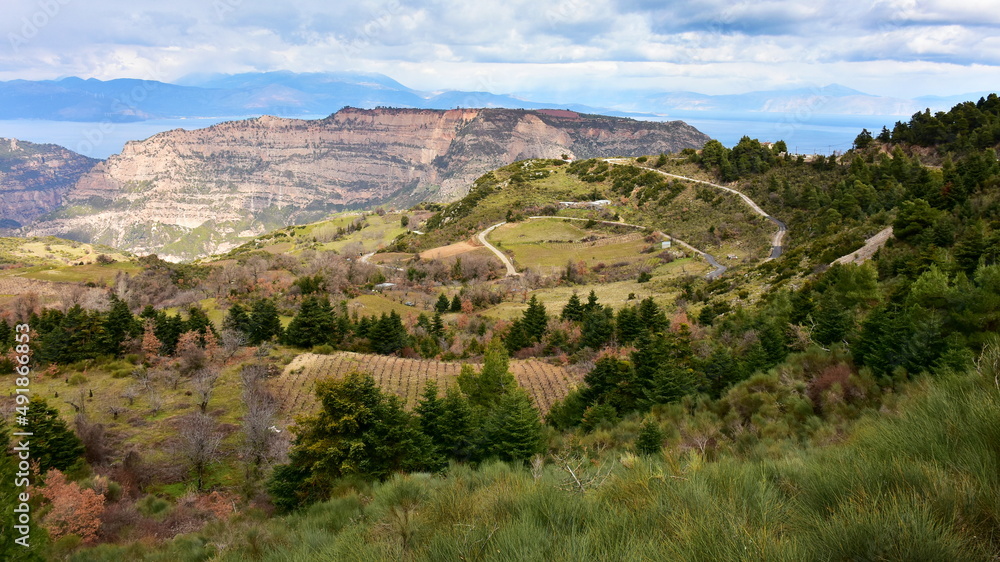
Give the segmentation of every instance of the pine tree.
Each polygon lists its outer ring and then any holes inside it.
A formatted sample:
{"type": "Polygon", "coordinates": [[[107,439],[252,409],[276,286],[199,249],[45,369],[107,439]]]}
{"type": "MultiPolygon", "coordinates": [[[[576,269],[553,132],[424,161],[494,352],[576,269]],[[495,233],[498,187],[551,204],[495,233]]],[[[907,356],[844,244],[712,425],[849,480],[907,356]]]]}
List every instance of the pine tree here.
{"type": "Polygon", "coordinates": [[[260,299],[253,302],[246,327],[248,342],[252,345],[258,345],[275,337],[280,337],[282,330],[279,313],[273,301],[269,299],[260,299]]]}
{"type": "Polygon", "coordinates": [[[41,338],[40,360],[47,362],[65,364],[96,357],[102,349],[101,343],[108,340],[104,329],[104,321],[98,313],[92,313],[85,310],[79,305],[75,305],[66,312],[56,327],[41,338]]]}
{"type": "Polygon", "coordinates": [[[14,330],[4,319],[0,318],[0,353],[4,352],[14,344],[14,330]]]}
{"type": "Polygon", "coordinates": [[[435,305],[435,310],[439,313],[445,313],[449,312],[450,306],[450,301],[444,293],[441,293],[435,305]]]}
{"type": "Polygon", "coordinates": [[[330,342],[334,331],[335,322],[332,309],[327,298],[310,295],[303,300],[298,313],[292,320],[285,333],[285,340],[291,345],[303,348],[308,348],[330,342]]]}
{"type": "Polygon", "coordinates": [[[420,399],[414,409],[414,412],[419,416],[418,420],[422,431],[436,444],[440,442],[440,422],[443,412],[443,401],[438,396],[438,389],[436,381],[430,380],[425,383],[420,399]]]}
{"type": "Polygon", "coordinates": [[[909,331],[901,322],[899,312],[890,306],[884,306],[875,309],[871,312],[862,324],[860,337],[852,349],[855,359],[859,364],[867,366],[877,375],[881,376],[890,375],[895,368],[901,365],[905,359],[901,352],[909,331]]]}
{"type": "Polygon", "coordinates": [[[547,329],[548,316],[544,305],[540,303],[534,294],[530,299],[528,307],[523,314],[523,324],[524,330],[528,337],[540,343],[547,329]]]}
{"type": "Polygon", "coordinates": [[[438,388],[436,382],[432,380],[426,383],[420,399],[413,412],[418,416],[419,426],[424,435],[428,437],[434,447],[434,452],[429,454],[430,464],[440,467],[444,466],[451,445],[446,438],[447,428],[443,426],[445,410],[444,400],[438,397],[438,388]]]}
{"type": "Polygon", "coordinates": [[[178,314],[170,316],[163,311],[156,311],[155,316],[155,321],[156,325],[155,334],[161,343],[162,347],[161,353],[168,355],[173,355],[175,351],[177,343],[182,333],[186,331],[184,322],[178,314]]]}
{"type": "Polygon", "coordinates": [[[592,309],[588,309],[584,315],[583,324],[581,332],[581,344],[596,350],[602,347],[611,340],[614,334],[614,317],[612,309],[598,306],[592,309]]]}
{"type": "Polygon", "coordinates": [[[616,329],[617,341],[621,344],[628,344],[635,340],[643,330],[643,326],[635,309],[631,307],[624,307],[618,313],[616,321],[616,329]]]}
{"type": "Polygon", "coordinates": [[[112,293],[111,298],[111,307],[104,322],[103,330],[105,335],[104,352],[114,355],[120,355],[122,351],[122,344],[127,338],[136,337],[141,333],[141,325],[132,314],[127,304],[112,293]]]}
{"type": "Polygon", "coordinates": [[[45,400],[36,396],[29,400],[26,427],[30,427],[33,435],[31,442],[31,459],[38,462],[40,472],[44,473],[53,468],[65,471],[71,468],[77,463],[82,461],[84,446],[80,439],[71,431],[66,423],[61,419],[57,410],[49,406],[45,400]]]}
{"type": "Polygon", "coordinates": [[[504,340],[505,345],[508,351],[512,354],[519,350],[531,345],[531,340],[526,331],[522,319],[515,319],[511,325],[504,340]]]}
{"type": "Polygon", "coordinates": [[[567,303],[564,307],[561,314],[561,319],[571,321],[582,321],[583,318],[584,308],[577,293],[574,292],[569,299],[567,303]]]}
{"type": "Polygon", "coordinates": [[[695,394],[698,390],[698,376],[691,368],[672,364],[664,364],[654,374],[651,387],[645,397],[650,404],[659,404],[675,402],[680,400],[686,396],[695,394]]]}
{"type": "Polygon", "coordinates": [[[229,309],[223,322],[223,329],[238,332],[245,334],[249,337],[249,331],[250,317],[246,307],[239,303],[234,303],[229,309]]]}
{"type": "Polygon", "coordinates": [[[799,207],[809,210],[815,210],[819,208],[820,204],[818,195],[815,187],[811,184],[807,184],[803,187],[799,201],[799,207]]]}
{"type": "Polygon", "coordinates": [[[482,370],[477,374],[469,365],[463,365],[462,370],[458,378],[458,384],[462,391],[468,398],[471,405],[486,408],[494,404],[497,400],[517,387],[516,381],[509,371],[509,359],[507,351],[499,338],[495,338],[488,346],[484,358],[482,370]]]}
{"type": "Polygon", "coordinates": [[[591,290],[588,296],[587,302],[584,306],[585,312],[595,310],[599,308],[598,298],[594,290],[591,290]]]}
{"type": "Polygon", "coordinates": [[[340,379],[328,378],[316,383],[316,396],[321,407],[319,413],[299,420],[297,434],[289,458],[289,464],[276,467],[269,488],[278,506],[285,509],[326,498],[337,479],[353,475],[383,480],[396,471],[417,471],[428,469],[428,451],[433,450],[430,441],[418,428],[416,421],[403,407],[399,397],[382,392],[369,374],[351,373],[340,379]]]}
{"type": "Polygon", "coordinates": [[[837,302],[832,290],[828,290],[820,297],[815,317],[815,327],[812,334],[814,339],[822,345],[828,345],[841,340],[845,338],[850,328],[851,320],[850,312],[837,302]]]}
{"type": "Polygon", "coordinates": [[[462,301],[459,295],[457,293],[453,298],[451,302],[450,308],[450,312],[457,313],[462,311],[462,301]]]}
{"type": "Polygon", "coordinates": [[[636,448],[639,453],[645,455],[651,455],[659,453],[662,448],[662,444],[664,437],[663,433],[658,424],[652,419],[647,419],[642,425],[636,441],[636,448]]]}
{"type": "Polygon", "coordinates": [[[624,414],[635,409],[641,397],[641,391],[636,382],[634,369],[626,362],[610,356],[599,359],[595,364],[593,369],[585,375],[584,380],[586,386],[583,390],[584,401],[588,404],[608,404],[615,408],[617,413],[624,414]]]}
{"type": "Polygon", "coordinates": [[[449,458],[461,461],[470,461],[479,457],[473,438],[476,422],[471,406],[466,398],[457,386],[449,386],[442,402],[442,414],[440,420],[440,436],[445,455],[449,458]]]}
{"type": "Polygon", "coordinates": [[[358,337],[362,337],[366,338],[369,337],[370,331],[374,324],[375,320],[368,316],[363,316],[358,322],[356,327],[355,332],[358,337]]]}
{"type": "Polygon", "coordinates": [[[655,302],[650,296],[640,302],[637,313],[639,321],[643,328],[653,333],[665,331],[669,328],[669,323],[664,312],[655,302]]]}
{"type": "Polygon", "coordinates": [[[409,337],[398,313],[393,311],[388,315],[383,313],[378,321],[376,321],[369,331],[369,338],[372,350],[377,353],[387,355],[395,353],[405,347],[409,344],[409,337]]]}
{"type": "Polygon", "coordinates": [[[733,355],[729,348],[720,345],[714,350],[705,363],[704,368],[707,390],[710,396],[717,398],[722,395],[725,390],[733,384],[745,378],[746,371],[741,364],[733,355]]]}
{"type": "MultiPolygon", "coordinates": [[[[0,513],[0,524],[3,530],[0,534],[0,560],[42,560],[37,554],[39,547],[39,538],[41,534],[37,528],[37,521],[35,517],[31,518],[29,533],[31,547],[27,548],[14,542],[15,535],[21,536],[13,530],[16,523],[14,509],[21,503],[18,499],[18,494],[22,491],[18,482],[16,456],[10,453],[10,434],[4,417],[0,416],[0,469],[0,506],[4,506],[0,513]]],[[[33,447],[33,437],[29,443],[29,447],[33,447]]]]}
{"type": "Polygon", "coordinates": [[[520,388],[499,399],[486,421],[484,427],[484,436],[486,454],[508,462],[524,462],[540,451],[542,431],[539,415],[526,393],[520,388]]]}
{"type": "Polygon", "coordinates": [[[431,323],[430,328],[430,333],[437,337],[443,337],[445,330],[445,328],[442,317],[440,312],[436,312],[431,323]]]}
{"type": "Polygon", "coordinates": [[[209,332],[215,333],[214,326],[204,310],[197,306],[191,306],[188,311],[188,318],[184,325],[182,332],[191,331],[197,331],[202,337],[202,342],[204,345],[204,336],[209,332]]]}
{"type": "Polygon", "coordinates": [[[422,328],[430,333],[432,329],[431,321],[425,313],[422,312],[418,314],[416,322],[416,326],[422,328]]]}

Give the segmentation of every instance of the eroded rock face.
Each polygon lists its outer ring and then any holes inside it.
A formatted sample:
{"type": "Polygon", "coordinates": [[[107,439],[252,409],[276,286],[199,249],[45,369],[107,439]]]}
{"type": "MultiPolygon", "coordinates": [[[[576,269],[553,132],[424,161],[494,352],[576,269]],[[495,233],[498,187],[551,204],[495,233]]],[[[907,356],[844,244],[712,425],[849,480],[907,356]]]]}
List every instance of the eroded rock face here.
{"type": "Polygon", "coordinates": [[[28,223],[60,206],[64,196],[82,175],[99,161],[81,155],[59,146],[48,144],[38,144],[7,138],[0,138],[0,216],[1,226],[12,227],[28,223]]]}
{"type": "Polygon", "coordinates": [[[462,109],[450,110],[388,109],[365,110],[346,108],[325,119],[309,121],[271,117],[223,123],[202,130],[165,132],[144,141],[128,143],[122,152],[97,165],[80,178],[66,198],[68,203],[89,204],[91,212],[36,225],[32,233],[72,235],[141,252],[162,252],[183,259],[225,250],[240,242],[240,234],[316,219],[332,210],[389,202],[409,204],[428,199],[447,201],[463,196],[476,177],[490,170],[524,158],[559,158],[563,153],[578,158],[611,155],[638,155],[702,146],[709,138],[684,122],[657,123],[555,110],[462,109]],[[172,238],[187,237],[199,227],[198,241],[178,245],[172,238]]]}

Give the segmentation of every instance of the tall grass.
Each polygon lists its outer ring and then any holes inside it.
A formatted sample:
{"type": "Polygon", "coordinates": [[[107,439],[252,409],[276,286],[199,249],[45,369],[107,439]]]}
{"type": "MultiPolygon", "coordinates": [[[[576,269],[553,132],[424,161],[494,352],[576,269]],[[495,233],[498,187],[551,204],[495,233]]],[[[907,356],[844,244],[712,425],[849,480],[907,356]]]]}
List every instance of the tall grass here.
{"type": "Polygon", "coordinates": [[[582,490],[558,461],[534,471],[501,463],[487,463],[477,469],[454,464],[445,475],[403,474],[364,490],[347,485],[339,497],[280,519],[245,518],[211,526],[197,536],[177,538],[158,552],[143,552],[133,547],[104,547],[84,552],[87,560],[137,559],[220,560],[534,560],[547,562],[578,560],[788,560],[996,560],[1000,549],[1000,393],[991,377],[970,374],[916,384],[893,412],[874,413],[860,420],[842,443],[821,447],[798,441],[781,456],[721,454],[713,462],[696,450],[666,449],[662,455],[644,458],[607,451],[593,458],[580,457],[576,477],[591,483],[582,490]]]}

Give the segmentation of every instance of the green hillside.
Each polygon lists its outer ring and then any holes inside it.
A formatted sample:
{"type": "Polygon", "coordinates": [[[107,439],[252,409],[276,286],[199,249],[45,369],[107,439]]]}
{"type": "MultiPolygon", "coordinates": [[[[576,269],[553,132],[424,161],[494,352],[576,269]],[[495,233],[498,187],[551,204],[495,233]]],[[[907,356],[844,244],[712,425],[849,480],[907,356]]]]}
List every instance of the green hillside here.
{"type": "MultiPolygon", "coordinates": [[[[990,131],[1000,108],[993,97],[930,118],[922,113],[885,135],[861,134],[848,154],[805,158],[746,138],[730,149],[713,140],[701,150],[628,159],[528,160],[481,176],[466,198],[448,205],[348,215],[269,233],[228,254],[193,264],[171,264],[153,257],[99,265],[37,264],[63,275],[62,287],[85,287],[103,298],[68,294],[56,304],[19,296],[0,301],[0,342],[9,373],[18,361],[14,325],[29,323],[34,422],[67,431],[31,450],[71,482],[46,481],[76,503],[61,511],[38,494],[31,505],[47,535],[36,544],[39,558],[60,560],[453,560],[995,560],[1000,544],[1000,169],[990,131]],[[513,273],[479,240],[481,232],[503,222],[482,237],[513,262],[513,273]],[[107,284],[113,267],[132,270],[107,284]]],[[[10,494],[14,466],[0,465],[0,493],[10,494]]],[[[43,275],[21,267],[17,275],[43,275]]]]}

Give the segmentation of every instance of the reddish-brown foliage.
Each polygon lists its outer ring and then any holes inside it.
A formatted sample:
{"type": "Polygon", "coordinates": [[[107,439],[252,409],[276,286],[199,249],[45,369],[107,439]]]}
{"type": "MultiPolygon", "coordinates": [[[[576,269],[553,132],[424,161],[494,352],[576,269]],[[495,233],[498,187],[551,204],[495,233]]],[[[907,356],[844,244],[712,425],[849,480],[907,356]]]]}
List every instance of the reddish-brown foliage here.
{"type": "Polygon", "coordinates": [[[854,402],[864,397],[864,390],[857,385],[851,380],[852,372],[849,366],[845,364],[836,364],[827,367],[810,381],[806,390],[807,395],[812,402],[815,410],[821,412],[825,403],[832,401],[849,402],[854,402]]]}
{"type": "Polygon", "coordinates": [[[150,361],[159,356],[162,346],[160,341],[155,334],[155,325],[152,320],[146,320],[144,327],[144,332],[141,347],[143,354],[148,361],[150,361]]]}
{"type": "Polygon", "coordinates": [[[43,522],[52,539],[56,540],[67,535],[78,535],[86,544],[96,541],[104,508],[105,496],[90,489],[81,489],[77,483],[67,481],[64,475],[57,469],[52,469],[46,474],[45,485],[40,492],[50,504],[50,510],[45,514],[43,522]]]}

